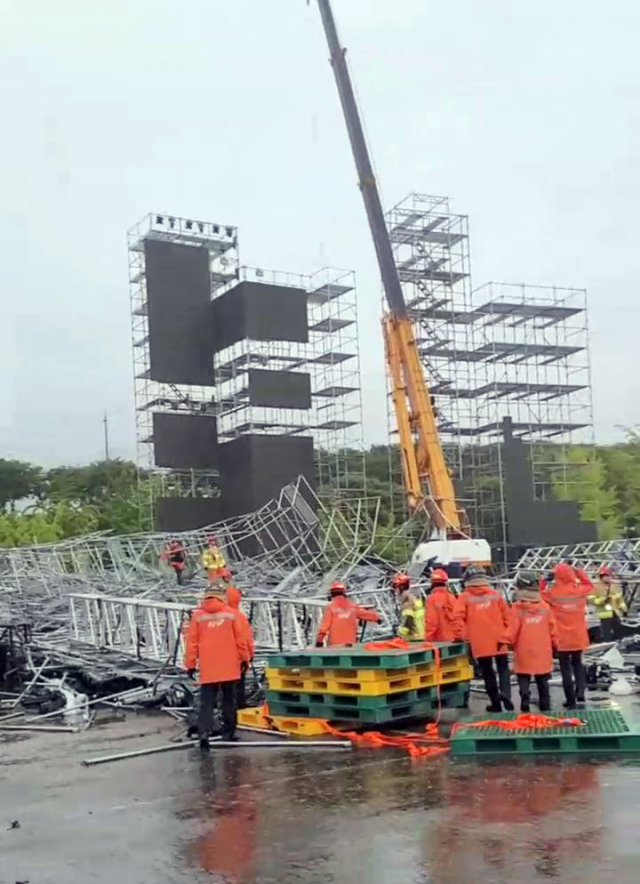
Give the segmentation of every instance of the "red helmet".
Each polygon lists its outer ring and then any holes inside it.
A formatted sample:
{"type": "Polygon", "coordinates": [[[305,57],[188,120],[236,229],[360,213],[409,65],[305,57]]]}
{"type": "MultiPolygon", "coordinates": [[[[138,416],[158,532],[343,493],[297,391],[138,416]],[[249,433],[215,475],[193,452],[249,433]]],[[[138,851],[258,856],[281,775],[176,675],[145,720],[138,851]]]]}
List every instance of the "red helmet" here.
{"type": "Polygon", "coordinates": [[[606,565],[602,565],[599,569],[599,572],[598,572],[600,576],[611,576],[612,572],[610,567],[606,565]]]}
{"type": "Polygon", "coordinates": [[[347,588],[345,584],[339,581],[335,581],[330,587],[330,595],[339,595],[347,593],[347,588]]]}
{"type": "Polygon", "coordinates": [[[439,569],[434,569],[431,573],[431,584],[434,585],[444,584],[448,583],[449,578],[447,572],[443,569],[437,568],[439,569]]]}
{"type": "Polygon", "coordinates": [[[410,577],[405,573],[400,573],[395,575],[392,581],[392,587],[395,589],[407,589],[410,585],[410,577]]]}

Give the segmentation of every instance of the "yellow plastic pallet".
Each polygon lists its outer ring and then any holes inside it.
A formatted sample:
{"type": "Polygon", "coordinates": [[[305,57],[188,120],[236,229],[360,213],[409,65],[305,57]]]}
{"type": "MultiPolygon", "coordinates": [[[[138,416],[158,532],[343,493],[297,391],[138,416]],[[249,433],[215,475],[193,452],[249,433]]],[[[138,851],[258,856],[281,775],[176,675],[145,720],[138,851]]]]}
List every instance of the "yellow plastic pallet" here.
{"type": "Polygon", "coordinates": [[[415,689],[470,680],[472,676],[471,666],[462,664],[456,667],[448,666],[439,672],[435,670],[412,675],[395,677],[372,682],[341,678],[302,678],[296,675],[283,676],[274,674],[274,670],[266,669],[269,689],[279,691],[329,694],[339,696],[384,696],[415,689]]]}
{"type": "Polygon", "coordinates": [[[282,732],[304,736],[316,736],[330,733],[327,719],[313,718],[303,718],[277,715],[269,716],[273,722],[276,729],[282,732]]]}
{"type": "Polygon", "coordinates": [[[259,707],[242,709],[238,711],[238,721],[240,725],[262,729],[266,731],[275,730],[285,733],[294,734],[302,736],[316,736],[331,733],[326,719],[277,715],[268,715],[265,711],[265,705],[259,707]]]}
{"type": "MultiPolygon", "coordinates": [[[[395,669],[389,669],[307,668],[280,667],[266,668],[267,677],[276,676],[289,678],[294,677],[305,679],[313,679],[343,681],[355,681],[359,683],[387,681],[392,679],[433,672],[437,669],[434,662],[415,664],[406,667],[395,669]]],[[[440,669],[441,673],[464,666],[469,667],[469,659],[467,654],[441,661],[440,669]]]]}

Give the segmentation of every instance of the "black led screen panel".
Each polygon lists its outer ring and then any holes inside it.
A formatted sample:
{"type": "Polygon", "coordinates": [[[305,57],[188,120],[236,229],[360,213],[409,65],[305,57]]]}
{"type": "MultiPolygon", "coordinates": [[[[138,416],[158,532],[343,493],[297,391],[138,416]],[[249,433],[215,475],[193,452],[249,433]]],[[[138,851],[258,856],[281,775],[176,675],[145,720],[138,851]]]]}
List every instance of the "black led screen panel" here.
{"type": "Polygon", "coordinates": [[[282,488],[302,474],[313,487],[314,474],[313,440],[308,437],[296,437],[281,435],[255,435],[243,436],[219,446],[222,499],[222,519],[251,512],[278,496],[282,488]]]}
{"type": "Polygon", "coordinates": [[[145,265],[149,328],[150,378],[158,382],[208,386],[214,384],[213,361],[213,336],[211,317],[209,254],[207,248],[187,246],[153,239],[145,239],[145,265]]]}
{"type": "Polygon", "coordinates": [[[179,469],[214,470],[218,469],[218,451],[217,422],[215,417],[197,414],[153,413],[153,424],[154,459],[156,466],[179,469]]]}
{"type": "Polygon", "coordinates": [[[209,526],[220,520],[220,502],[218,498],[190,498],[169,497],[155,499],[155,513],[156,529],[160,531],[173,532],[178,532],[194,530],[209,526]]]}
{"type": "Polygon", "coordinates": [[[525,547],[590,542],[597,540],[596,523],[581,520],[578,502],[569,500],[536,500],[533,496],[533,476],[527,448],[521,440],[511,438],[506,440],[502,446],[503,480],[503,490],[508,527],[508,539],[510,544],[525,547]]]}
{"type": "Polygon", "coordinates": [[[271,341],[286,341],[307,343],[308,339],[307,294],[303,289],[246,281],[240,283],[215,300],[212,304],[214,344],[216,352],[244,339],[271,341]]]}
{"type": "Polygon", "coordinates": [[[249,377],[249,398],[252,405],[267,407],[276,407],[298,409],[309,409],[311,405],[311,392],[310,375],[307,373],[250,369],[248,373],[249,377]]]}

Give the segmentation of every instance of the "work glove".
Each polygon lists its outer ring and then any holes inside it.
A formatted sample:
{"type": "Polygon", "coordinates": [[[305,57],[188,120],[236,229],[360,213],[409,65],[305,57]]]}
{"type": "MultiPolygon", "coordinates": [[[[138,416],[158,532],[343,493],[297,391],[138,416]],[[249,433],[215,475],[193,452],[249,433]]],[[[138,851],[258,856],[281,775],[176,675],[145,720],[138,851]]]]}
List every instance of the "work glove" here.
{"type": "Polygon", "coordinates": [[[249,664],[247,662],[243,661],[240,666],[240,671],[242,676],[243,676],[247,673],[249,664]]]}
{"type": "Polygon", "coordinates": [[[318,641],[315,643],[315,647],[318,648],[323,648],[324,646],[324,645],[323,641],[318,641]]]}
{"type": "Polygon", "coordinates": [[[188,676],[191,680],[195,680],[197,670],[194,668],[192,668],[187,671],[188,676]]]}

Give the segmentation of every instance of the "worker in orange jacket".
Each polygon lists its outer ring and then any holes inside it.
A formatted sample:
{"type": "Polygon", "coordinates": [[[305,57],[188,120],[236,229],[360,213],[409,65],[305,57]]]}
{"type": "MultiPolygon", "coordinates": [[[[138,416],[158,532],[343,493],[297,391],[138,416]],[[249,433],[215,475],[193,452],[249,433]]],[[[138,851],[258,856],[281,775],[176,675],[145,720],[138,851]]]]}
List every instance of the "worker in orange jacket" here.
{"type": "Polygon", "coordinates": [[[447,572],[442,569],[434,569],[431,574],[431,591],[426,601],[425,626],[425,640],[430,641],[440,641],[447,642],[454,641],[457,636],[455,611],[456,603],[456,598],[449,589],[447,572]]]}
{"type": "Polygon", "coordinates": [[[549,605],[541,599],[538,577],[533,572],[521,572],[516,579],[516,599],[510,611],[510,635],[514,653],[513,669],[517,676],[521,700],[521,712],[530,712],[530,677],[534,677],[538,688],[539,708],[542,713],[551,709],[550,701],[549,680],[553,667],[553,653],[557,646],[558,636],[554,615],[549,605]]]}
{"type": "Polygon", "coordinates": [[[576,709],[576,702],[583,703],[585,699],[585,675],[581,652],[589,646],[589,640],[586,622],[586,600],[593,590],[593,585],[583,570],[574,568],[570,564],[560,563],[554,569],[554,578],[543,594],[543,599],[550,605],[556,620],[558,632],[558,654],[565,696],[565,708],[576,709]]]}
{"type": "MultiPolygon", "coordinates": [[[[226,593],[227,597],[227,603],[232,609],[236,611],[243,633],[249,654],[249,664],[253,661],[255,654],[255,645],[252,628],[248,619],[244,613],[240,610],[240,602],[242,598],[242,593],[240,589],[232,585],[228,585],[226,593]]],[[[246,677],[247,667],[241,666],[241,675],[237,685],[238,691],[238,699],[237,701],[238,709],[243,709],[247,707],[246,696],[246,677]]]]}
{"type": "Polygon", "coordinates": [[[455,613],[457,633],[471,644],[472,653],[478,664],[485,683],[485,688],[491,702],[487,707],[487,712],[502,712],[502,703],[508,711],[513,710],[508,655],[510,636],[507,604],[502,594],[488,584],[485,571],[481,566],[471,565],[465,572],[463,579],[465,588],[456,603],[455,613]],[[498,681],[493,667],[494,659],[498,674],[498,681]]]}
{"type": "Polygon", "coordinates": [[[193,679],[198,663],[200,672],[200,698],[199,731],[201,748],[208,748],[213,721],[213,711],[218,691],[222,694],[223,737],[234,741],[237,724],[237,683],[240,679],[242,667],[246,670],[249,660],[249,652],[244,631],[237,612],[227,605],[225,587],[218,581],[208,587],[203,603],[193,612],[187,635],[185,666],[193,679]]]}
{"type": "Polygon", "coordinates": [[[349,645],[358,644],[358,625],[360,621],[371,622],[379,622],[380,616],[377,612],[361,607],[347,597],[347,586],[341,582],[334,582],[330,588],[330,603],[325,610],[317,636],[316,647],[323,647],[326,637],[328,646],[349,645]]]}

